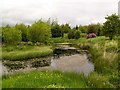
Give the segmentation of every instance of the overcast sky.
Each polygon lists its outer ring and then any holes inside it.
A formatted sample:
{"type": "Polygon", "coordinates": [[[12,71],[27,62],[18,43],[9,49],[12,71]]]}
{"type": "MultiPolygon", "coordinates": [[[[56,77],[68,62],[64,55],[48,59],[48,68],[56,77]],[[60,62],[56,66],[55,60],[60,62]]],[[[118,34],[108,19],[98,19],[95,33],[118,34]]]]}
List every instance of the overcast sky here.
{"type": "Polygon", "coordinates": [[[73,26],[77,24],[78,25],[85,25],[93,23],[98,23],[98,22],[102,23],[106,20],[104,18],[108,15],[110,15],[114,13],[118,14],[118,1],[120,0],[0,0],[0,8],[3,8],[1,9],[0,10],[0,26],[1,24],[5,25],[8,24],[13,25],[17,23],[20,23],[31,24],[37,20],[41,19],[42,17],[45,21],[46,20],[49,18],[54,19],[58,18],[57,19],[60,24],[63,23],[69,23],[73,26]]]}

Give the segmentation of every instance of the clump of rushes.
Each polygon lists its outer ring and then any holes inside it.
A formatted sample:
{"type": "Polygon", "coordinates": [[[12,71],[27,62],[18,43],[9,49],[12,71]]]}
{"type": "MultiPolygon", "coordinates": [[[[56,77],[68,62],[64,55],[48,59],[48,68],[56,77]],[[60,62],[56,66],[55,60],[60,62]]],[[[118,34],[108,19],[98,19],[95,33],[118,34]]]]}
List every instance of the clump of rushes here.
{"type": "Polygon", "coordinates": [[[88,77],[88,86],[94,88],[115,88],[109,81],[107,77],[101,75],[95,72],[91,73],[88,77]]]}
{"type": "MultiPolygon", "coordinates": [[[[118,48],[117,40],[109,41],[111,40],[104,40],[99,38],[98,42],[97,39],[96,37],[96,39],[92,39],[88,42],[92,44],[89,45],[91,45],[89,50],[92,56],[92,61],[93,61],[96,73],[98,73],[98,75],[96,74],[92,74],[88,77],[94,79],[90,82],[93,82],[93,85],[97,85],[97,82],[95,82],[99,77],[97,78],[97,76],[102,75],[103,77],[107,77],[107,81],[114,87],[115,87],[115,88],[119,86],[119,83],[118,82],[120,79],[118,74],[112,74],[118,72],[118,50],[117,46],[118,48]],[[94,78],[91,77],[93,76],[94,78]],[[95,78],[96,75],[96,79],[95,78]]],[[[100,86],[99,85],[98,83],[98,86],[99,87],[102,87],[100,86]]]]}

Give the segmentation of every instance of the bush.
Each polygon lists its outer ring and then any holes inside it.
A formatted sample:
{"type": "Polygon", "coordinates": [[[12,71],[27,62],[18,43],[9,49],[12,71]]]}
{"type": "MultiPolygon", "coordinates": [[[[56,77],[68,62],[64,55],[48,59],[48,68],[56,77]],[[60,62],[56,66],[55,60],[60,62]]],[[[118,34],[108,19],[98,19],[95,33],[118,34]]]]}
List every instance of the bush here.
{"type": "Polygon", "coordinates": [[[23,24],[16,24],[15,27],[21,31],[22,37],[22,41],[27,42],[28,41],[27,34],[28,29],[27,26],[26,26],[23,24]]]}
{"type": "Polygon", "coordinates": [[[80,32],[81,31],[77,30],[75,32],[75,37],[73,38],[78,39],[80,38],[80,32]]]}
{"type": "Polygon", "coordinates": [[[81,33],[80,36],[82,38],[86,38],[87,34],[85,33],[81,33]]]}
{"type": "Polygon", "coordinates": [[[120,76],[118,75],[120,75],[118,71],[112,71],[112,73],[110,75],[109,81],[116,87],[120,87],[119,80],[120,82],[120,76]]]}
{"type": "Polygon", "coordinates": [[[93,23],[92,25],[89,25],[87,31],[88,35],[90,33],[96,33],[97,31],[96,32],[96,27],[93,23]]]}
{"type": "Polygon", "coordinates": [[[29,40],[35,43],[35,42],[39,42],[43,43],[47,42],[48,38],[52,37],[51,36],[50,27],[50,25],[40,20],[38,21],[33,24],[32,25],[28,31],[28,36],[29,40]]]}
{"type": "Polygon", "coordinates": [[[21,31],[17,30],[19,29],[13,28],[6,28],[3,30],[3,34],[4,42],[8,44],[14,44],[20,42],[22,39],[21,35],[21,31]]]}
{"type": "Polygon", "coordinates": [[[68,33],[68,39],[74,39],[75,35],[74,34],[74,30],[70,30],[68,33]]]}
{"type": "Polygon", "coordinates": [[[110,16],[105,17],[106,21],[103,25],[103,28],[104,34],[107,38],[108,36],[111,41],[115,36],[119,35],[120,27],[120,18],[119,20],[120,17],[118,15],[114,14],[113,14],[110,16]]]}
{"type": "Polygon", "coordinates": [[[51,31],[53,39],[54,38],[59,37],[63,37],[63,31],[62,31],[60,26],[57,24],[53,26],[52,25],[51,31]]]}

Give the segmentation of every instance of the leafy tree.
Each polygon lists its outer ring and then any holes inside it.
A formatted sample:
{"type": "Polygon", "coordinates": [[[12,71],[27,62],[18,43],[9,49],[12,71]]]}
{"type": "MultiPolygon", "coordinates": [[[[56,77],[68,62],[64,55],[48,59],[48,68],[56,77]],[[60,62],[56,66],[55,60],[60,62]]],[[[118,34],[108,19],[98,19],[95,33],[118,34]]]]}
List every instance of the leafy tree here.
{"type": "Polygon", "coordinates": [[[0,27],[0,44],[2,41],[2,27],[0,27]]]}
{"type": "Polygon", "coordinates": [[[80,32],[81,31],[77,30],[73,33],[75,33],[74,36],[75,39],[79,39],[80,37],[80,32]]]}
{"type": "Polygon", "coordinates": [[[57,37],[61,37],[62,36],[63,38],[63,33],[60,26],[57,24],[53,26],[52,27],[51,29],[52,37],[56,38],[57,37]]]}
{"type": "Polygon", "coordinates": [[[68,39],[74,39],[75,37],[75,29],[71,29],[70,31],[69,29],[68,35],[68,39]]]}
{"type": "Polygon", "coordinates": [[[4,27],[2,28],[10,28],[12,27],[8,24],[4,27]]]}
{"type": "MultiPolygon", "coordinates": [[[[57,19],[55,19],[51,22],[51,26],[54,26],[58,24],[58,23],[57,19]]],[[[47,20],[47,22],[48,22],[48,21],[47,20]]]]}
{"type": "Polygon", "coordinates": [[[73,39],[74,38],[74,34],[73,30],[70,30],[68,33],[68,39],[73,39]]]}
{"type": "Polygon", "coordinates": [[[74,27],[73,29],[69,30],[68,35],[68,39],[79,39],[80,37],[80,33],[81,33],[79,29],[77,28],[76,27],[78,26],[74,27]]]}
{"type": "Polygon", "coordinates": [[[82,33],[87,33],[87,26],[79,26],[79,28],[78,28],[81,32],[82,33]]]}
{"type": "Polygon", "coordinates": [[[21,35],[21,31],[13,27],[9,28],[4,28],[3,33],[4,42],[8,44],[14,44],[20,42],[22,38],[21,35]]]}
{"type": "Polygon", "coordinates": [[[102,34],[102,26],[99,22],[98,24],[94,24],[95,30],[97,36],[101,36],[102,34]]]}
{"type": "Polygon", "coordinates": [[[94,24],[92,24],[88,26],[87,32],[88,34],[91,33],[97,33],[96,25],[94,24]]]}
{"type": "Polygon", "coordinates": [[[4,26],[6,27],[2,27],[1,32],[2,30],[1,34],[2,32],[2,41],[4,44],[4,30],[12,28],[8,25],[4,26]]]}
{"type": "Polygon", "coordinates": [[[46,23],[50,25],[51,25],[51,19],[49,18],[46,23]]]}
{"type": "Polygon", "coordinates": [[[64,33],[68,33],[68,32],[71,28],[69,24],[64,24],[66,25],[61,25],[61,29],[64,33]]]}
{"type": "Polygon", "coordinates": [[[79,27],[78,26],[77,24],[75,28],[77,31],[79,27]]]}
{"type": "Polygon", "coordinates": [[[35,42],[39,42],[43,43],[47,42],[47,40],[51,37],[50,26],[50,25],[40,20],[38,21],[34,23],[33,23],[31,27],[29,27],[28,33],[28,37],[30,41],[35,42]]]}
{"type": "Polygon", "coordinates": [[[118,34],[119,34],[120,28],[120,20],[118,15],[114,14],[110,15],[112,16],[108,16],[104,18],[107,20],[104,24],[103,26],[104,34],[104,35],[109,37],[109,38],[111,41],[114,37],[115,36],[118,34]]]}
{"type": "Polygon", "coordinates": [[[21,23],[22,24],[16,24],[16,26],[15,27],[21,31],[22,35],[22,41],[26,41],[24,42],[28,41],[27,36],[27,31],[28,29],[26,25],[25,27],[25,25],[21,23]]]}

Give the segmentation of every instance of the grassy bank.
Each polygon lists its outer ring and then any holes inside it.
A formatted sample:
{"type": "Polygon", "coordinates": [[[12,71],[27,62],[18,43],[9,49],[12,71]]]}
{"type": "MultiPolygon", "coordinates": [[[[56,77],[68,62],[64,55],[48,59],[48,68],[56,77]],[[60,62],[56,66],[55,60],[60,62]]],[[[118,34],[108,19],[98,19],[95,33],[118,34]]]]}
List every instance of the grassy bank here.
{"type": "MultiPolygon", "coordinates": [[[[77,48],[78,47],[82,49],[86,49],[89,50],[89,51],[92,56],[92,62],[94,63],[95,71],[91,73],[88,77],[84,77],[84,75],[80,75],[72,73],[66,73],[45,71],[41,72],[34,72],[26,74],[19,74],[19,75],[3,77],[3,87],[5,88],[9,87],[18,88],[26,87],[24,88],[30,87],[28,88],[36,87],[40,87],[45,88],[43,87],[50,88],[88,88],[86,87],[93,88],[116,88],[120,87],[119,80],[120,82],[120,79],[118,69],[119,69],[118,62],[119,64],[118,53],[119,50],[118,45],[118,40],[108,40],[103,36],[104,37],[99,37],[91,39],[90,39],[81,38],[77,40],[73,39],[64,41],[77,44],[77,48]],[[11,83],[12,81],[12,85],[11,83]]],[[[23,48],[15,46],[9,46],[7,47],[2,47],[4,59],[5,58],[9,58],[12,60],[16,60],[19,56],[19,60],[27,59],[30,58],[34,58],[38,55],[39,57],[48,55],[52,53],[51,47],[49,46],[23,46],[23,48]],[[41,54],[41,53],[46,52],[45,54],[41,54]],[[40,54],[36,54],[35,54],[35,52],[38,53],[40,54]],[[30,52],[31,54],[27,53],[30,52]],[[18,53],[18,57],[17,55],[18,53]]],[[[54,39],[55,42],[58,43],[57,40],[54,39]]],[[[59,41],[60,42],[64,43],[65,42],[59,41]]]]}
{"type": "Polygon", "coordinates": [[[106,77],[95,72],[93,72],[87,77],[86,77],[82,74],[81,74],[66,72],[65,73],[57,71],[34,71],[29,73],[23,74],[23,73],[10,76],[7,76],[9,75],[3,77],[2,83],[2,87],[5,88],[115,88],[109,81],[106,77]]]}
{"type": "Polygon", "coordinates": [[[98,37],[100,38],[95,38],[88,41],[91,44],[89,44],[90,46],[89,50],[92,56],[92,61],[94,64],[96,74],[94,74],[90,75],[89,79],[91,82],[91,84],[98,86],[96,85],[100,85],[99,82],[96,81],[100,78],[99,77],[105,78],[103,79],[106,79],[106,83],[109,83],[111,87],[117,88],[120,87],[119,80],[120,82],[120,79],[118,71],[118,60],[119,62],[118,55],[118,42],[117,38],[116,40],[106,40],[106,38],[102,37],[98,37]]]}
{"type": "Polygon", "coordinates": [[[93,38],[89,39],[81,38],[77,40],[73,40],[75,39],[69,41],[69,42],[76,43],[78,48],[82,49],[86,49],[89,50],[90,53],[92,57],[92,61],[94,64],[95,71],[89,75],[87,79],[88,85],[89,87],[98,88],[116,88],[120,87],[119,81],[120,81],[119,73],[118,71],[119,67],[118,62],[119,64],[118,51],[119,51],[118,44],[118,40],[117,38],[113,40],[108,40],[106,37],[102,36],[101,37],[93,38]]]}
{"type": "Polygon", "coordinates": [[[52,71],[44,71],[40,72],[36,71],[34,72],[23,74],[22,74],[11,76],[3,77],[2,87],[5,88],[87,88],[87,84],[85,79],[84,76],[85,75],[81,75],[73,73],[64,73],[56,71],[50,72],[52,71]]]}
{"type": "Polygon", "coordinates": [[[31,46],[27,45],[21,46],[22,45],[18,45],[16,46],[6,46],[2,47],[2,56],[3,60],[26,60],[36,58],[48,56],[52,54],[52,50],[50,46],[31,46]]]}

